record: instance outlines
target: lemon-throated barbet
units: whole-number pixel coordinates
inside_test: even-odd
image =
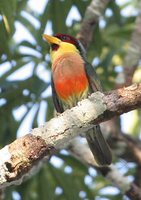
[[[50,54],[52,65],[52,92],[54,105],[57,112],[61,113],[65,110],[77,105],[78,101],[88,97],[88,95],[99,90],[101,91],[101,85],[95,71],[91,65],[86,61],[84,49],[82,45],[78,40],[71,36],[64,34],[56,34],[55,36],[51,36],[44,34],[43,37],[50,45]],[[95,159],[99,165],[110,165],[112,158],[110,149],[101,132],[99,125],[95,125],[93,129],[89,130],[86,134],[86,138],[89,146],[93,154]]]

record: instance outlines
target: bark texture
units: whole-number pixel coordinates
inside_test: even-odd
[[[13,184],[17,184],[21,183],[22,179],[32,170],[34,166],[38,164],[40,160],[53,154],[55,150],[65,148],[73,138],[93,127],[94,125],[102,122],[112,118],[113,117],[137,108],[141,105],[141,84],[135,84],[129,87],[116,90],[107,93],[103,93],[97,92],[92,94],[89,98],[79,102],[77,106],[71,109],[66,111],[62,114],[57,117],[52,119],[43,126],[32,130],[32,134],[28,134],[25,136],[16,140],[12,143],[6,146],[0,150],[0,158],[1,156],[0,165],[0,172],[1,170],[0,179],[0,188],[8,186]]]

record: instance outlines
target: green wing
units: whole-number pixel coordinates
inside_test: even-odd
[[[102,88],[100,80],[97,75],[94,69],[90,63],[86,62],[85,63],[85,72],[86,72],[90,87],[90,91],[91,93],[94,92],[98,91],[102,91]]]
[[[55,108],[58,113],[60,113],[64,112],[63,106],[61,102],[62,101],[60,101],[55,89],[54,85],[53,78],[51,80],[52,94],[53,101]]]

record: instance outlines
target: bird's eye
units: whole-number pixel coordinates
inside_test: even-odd
[[[63,35],[62,38],[62,40],[67,41],[65,40],[69,40],[69,37],[65,35]]]

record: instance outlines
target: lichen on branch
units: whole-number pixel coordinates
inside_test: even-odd
[[[57,149],[61,149],[68,145],[70,141],[81,133],[86,131],[91,128],[95,125],[107,120],[111,119],[113,117],[132,110],[141,106],[141,84],[135,84],[125,88],[123,88],[105,93],[98,92],[94,93],[86,99],[79,102],[77,106],[71,109],[66,111],[58,116],[52,119],[41,127],[33,129],[30,134],[16,140],[2,149],[0,151],[1,162],[0,163],[0,188],[15,184],[21,183],[21,181],[33,168],[36,165],[45,157],[52,155]]]

